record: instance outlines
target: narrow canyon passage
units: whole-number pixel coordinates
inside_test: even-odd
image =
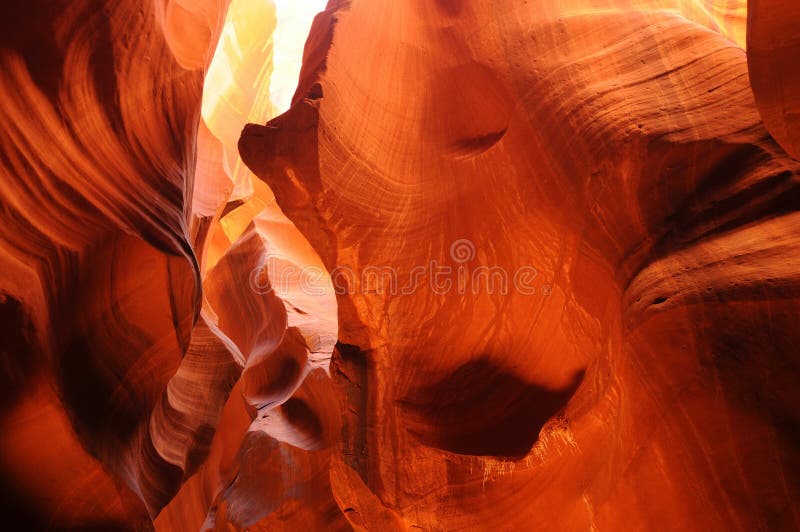
[[[798,4],[783,0],[34,0],[0,8],[0,213],[0,351],[0,528],[14,530],[800,530],[798,316],[800,312],[800,101]]]

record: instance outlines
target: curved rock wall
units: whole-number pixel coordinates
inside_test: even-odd
[[[217,39],[213,16],[194,21],[195,14],[173,3],[46,1],[4,6],[0,76],[3,130],[0,134],[3,222],[0,250],[3,274],[0,292],[8,321],[3,324],[4,402],[2,440],[4,504],[12,524],[18,516],[33,528],[48,526],[145,526],[175,491],[187,469],[185,458],[202,427],[177,427],[159,420],[161,415],[175,416],[187,406],[172,402],[164,389],[185,390],[184,379],[173,376],[202,340],[193,330],[200,302],[199,274],[187,230],[187,199],[191,193],[200,98],[209,45]],[[174,34],[173,28],[184,28],[189,19],[204,28],[204,35]],[[177,437],[181,434],[168,450],[160,442]],[[224,6],[214,1],[214,9],[224,13]],[[166,28],[158,23],[166,11]]]
[[[311,27],[293,107],[278,118],[269,99],[275,17],[271,2],[183,1],[34,1],[0,7],[0,204],[3,223],[0,229],[0,478],[3,524],[18,529],[75,528],[189,530],[793,529],[800,527],[797,365],[800,231],[794,59],[797,13],[790,1],[742,0],[332,0]]]
[[[330,473],[335,498],[355,528],[488,529],[647,529],[747,529],[797,526],[796,408],[800,398],[789,383],[796,377],[794,351],[798,288],[798,166],[768,134],[754,101],[742,39],[744,3],[664,2],[370,2],[332,2],[311,33],[301,89],[290,112],[264,126],[247,126],[239,143],[243,159],[274,191],[279,204],[321,253],[339,291],[340,351],[334,369],[346,415]]]

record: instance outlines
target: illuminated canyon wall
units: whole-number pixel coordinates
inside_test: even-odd
[[[800,528],[800,470],[798,362],[800,299],[800,77],[800,9],[786,0],[332,0],[328,3],[281,0],[34,1],[0,7],[0,117],[0,292],[1,332],[0,475],[3,526],[10,529],[303,530],[790,530]]]

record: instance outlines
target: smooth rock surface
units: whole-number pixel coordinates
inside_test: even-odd
[[[311,26],[292,107],[281,116],[271,96],[279,43],[282,3],[269,0],[34,0],[0,6],[0,357],[0,529],[193,530],[792,530],[800,528],[800,476],[798,363],[800,276],[798,53],[800,12],[793,1],[771,0],[332,0]]]

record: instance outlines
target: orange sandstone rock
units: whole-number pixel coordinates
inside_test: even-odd
[[[247,126],[239,143],[244,162],[273,189],[280,206],[311,241],[343,289],[338,297],[341,357],[336,364],[345,423],[331,472],[334,496],[353,527],[368,529],[669,529],[796,528],[798,483],[796,433],[796,328],[791,324],[798,311],[798,166],[768,134],[753,97],[741,38],[744,3],[676,2],[398,2],[332,2],[311,33],[300,91],[290,112],[262,126]],[[792,105],[772,98],[766,105]]]
[[[14,529],[304,530],[503,530],[800,529],[797,366],[800,228],[796,58],[798,9],[788,1],[745,0],[331,0],[312,25],[291,110],[279,116],[270,93],[282,4],[251,0],[155,1],[34,1],[0,7],[0,213],[0,478],[3,526]]]

